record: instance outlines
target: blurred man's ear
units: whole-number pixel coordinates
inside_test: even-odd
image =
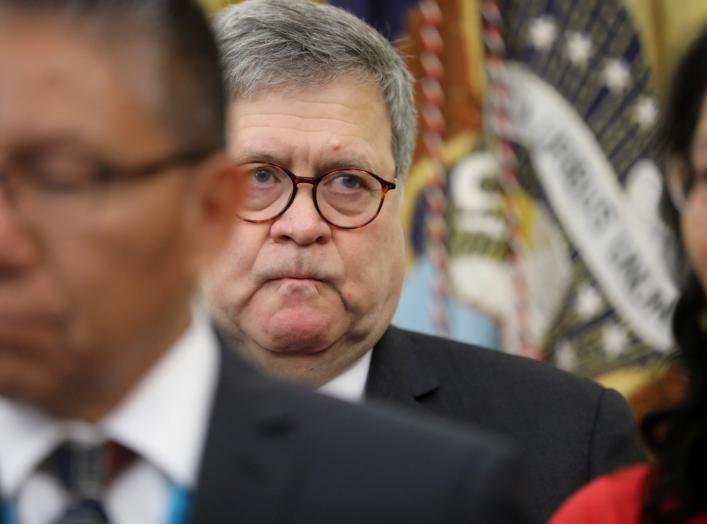
[[[194,252],[195,269],[200,272],[215,258],[226,245],[236,219],[236,209],[242,194],[240,186],[240,179],[237,174],[239,168],[233,159],[224,152],[220,152],[212,155],[201,164],[196,175],[196,182],[193,189],[199,194],[193,196],[198,199],[197,217],[195,221]]]

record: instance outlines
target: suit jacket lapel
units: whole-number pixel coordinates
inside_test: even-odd
[[[374,348],[366,388],[367,395],[374,398],[393,401],[413,406],[418,406],[424,401],[424,397],[434,392],[439,386],[438,377],[420,361],[414,346],[415,342],[402,331],[391,325]]]
[[[279,522],[282,518],[282,511],[295,484],[292,477],[296,456],[294,448],[296,422],[283,404],[280,397],[273,395],[273,383],[260,375],[244,363],[228,349],[222,349],[221,369],[196,492],[192,509],[192,523],[233,522]]]

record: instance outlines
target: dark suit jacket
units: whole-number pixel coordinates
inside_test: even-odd
[[[191,502],[189,523],[198,524],[407,524],[480,523],[525,524],[530,522],[517,487],[517,463],[506,446],[452,426],[437,428],[395,411],[351,405],[261,376],[245,364],[231,351],[223,350],[220,373],[196,490]]]
[[[261,376],[229,351],[223,357],[220,377],[190,522],[197,524],[234,523],[348,524],[374,523],[524,523],[529,521],[517,489],[517,465],[505,446],[451,426],[434,427],[408,415],[348,404]]]
[[[390,327],[373,350],[366,396],[386,400],[497,432],[514,440],[525,459],[534,517],[544,522],[568,495],[592,478],[622,465],[645,459],[631,411],[618,393],[536,361],[495,351]]]

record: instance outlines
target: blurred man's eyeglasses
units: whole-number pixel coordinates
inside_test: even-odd
[[[346,168],[329,171],[317,177],[300,177],[280,165],[264,162],[248,162],[240,165],[239,175],[244,179],[239,186],[242,190],[242,199],[238,209],[238,215],[242,220],[253,223],[269,223],[283,215],[295,199],[298,185],[304,183],[313,185],[312,196],[316,210],[327,223],[342,229],[354,229],[362,227],[373,221],[380,212],[387,192],[396,188],[396,184],[365,170],[354,168]]]
[[[672,203],[678,212],[682,211],[687,203],[691,193],[697,185],[707,182],[707,173],[697,171],[686,161],[676,159],[669,163],[666,174],[666,183],[669,195]]]
[[[39,151],[23,151],[12,156],[0,165],[0,184],[4,190],[6,198],[16,206],[36,205],[38,212],[49,212],[58,205],[67,210],[77,212],[81,209],[78,200],[93,195],[96,190],[126,181],[142,179],[158,175],[178,166],[197,163],[209,155],[211,151],[194,151],[178,153],[165,158],[135,166],[118,166],[99,161],[85,154],[74,151],[69,148],[58,147]]]

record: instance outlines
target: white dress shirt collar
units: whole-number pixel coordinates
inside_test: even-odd
[[[195,485],[217,379],[219,360],[218,343],[206,315],[199,307],[195,307],[192,322],[189,328],[126,399],[112,412],[96,425],[72,421],[55,420],[27,405],[0,398],[0,491],[4,497],[13,497],[27,477],[58,443],[67,438],[89,441],[100,441],[111,439],[126,445],[163,472],[170,480],[188,489]]]
[[[355,403],[359,403],[363,401],[365,396],[365,388],[370,366],[371,356],[372,351],[369,350],[345,371],[320,387],[317,391],[346,401]]]

